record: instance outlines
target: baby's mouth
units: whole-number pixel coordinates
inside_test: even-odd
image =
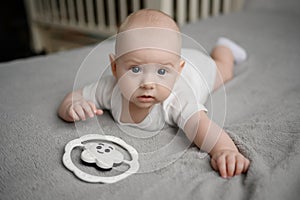
[[[150,95],[142,95],[137,97],[139,101],[147,103],[147,102],[151,102],[155,100],[155,97],[154,97]]]

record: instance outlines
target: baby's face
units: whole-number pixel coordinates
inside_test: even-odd
[[[124,55],[115,62],[115,72],[112,66],[113,72],[118,81],[118,84],[121,90],[123,97],[133,103],[137,106],[143,108],[148,108],[157,103],[163,102],[170,94],[178,76],[179,76],[185,62],[181,60],[179,56],[166,51],[154,49],[143,49],[128,53]]]

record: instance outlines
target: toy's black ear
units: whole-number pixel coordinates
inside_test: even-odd
[[[116,77],[116,66],[115,55],[113,54],[109,54],[109,57],[111,66],[111,70],[114,77]]]

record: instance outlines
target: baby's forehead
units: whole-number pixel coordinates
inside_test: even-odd
[[[159,49],[150,49],[144,48],[146,49],[142,49],[130,52],[125,54],[120,57],[119,58],[120,62],[128,63],[143,64],[155,64],[170,65],[174,65],[179,61],[181,57],[180,54],[174,54],[174,53]]]
[[[115,51],[116,56],[119,57],[128,53],[139,51],[139,54],[149,50],[153,50],[151,54],[159,53],[160,52],[164,54],[167,52],[179,55],[181,48],[181,33],[173,30],[169,29],[154,27],[147,27],[143,28],[140,28],[128,30],[117,34],[116,38]]]

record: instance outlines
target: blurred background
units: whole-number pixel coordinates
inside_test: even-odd
[[[32,51],[30,47],[30,37],[29,28],[27,23],[27,19],[23,0],[11,0],[7,1],[0,1],[0,42],[1,40],[0,49],[0,62],[9,61],[14,59],[19,58],[29,57],[37,54]],[[42,52],[38,53],[42,55]]]
[[[143,0],[10,0],[10,1],[0,1],[0,39],[1,43],[0,48],[1,53],[0,62],[4,62],[12,60],[51,53],[81,47],[99,42],[116,33],[118,25],[131,13],[137,10],[145,8],[151,8],[160,10],[170,15],[180,26],[189,23],[193,23],[200,19],[203,19],[241,10],[245,0]]]

